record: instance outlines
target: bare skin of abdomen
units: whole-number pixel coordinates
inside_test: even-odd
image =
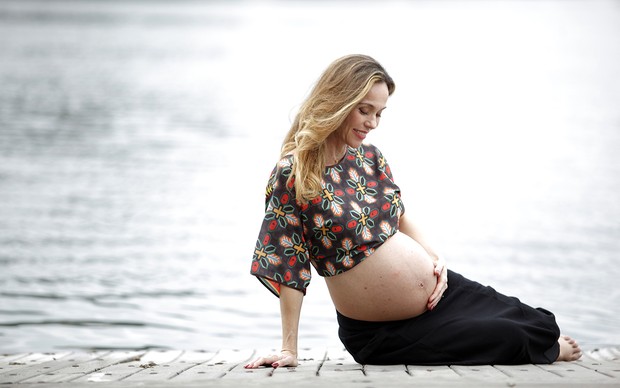
[[[368,321],[387,321],[404,319],[418,316],[427,310],[427,303],[437,283],[432,259],[419,243],[401,232],[397,232],[385,242],[369,257],[351,269],[341,274],[325,278],[331,297],[336,308],[340,313],[350,318]]]

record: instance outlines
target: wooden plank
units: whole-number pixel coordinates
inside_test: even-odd
[[[255,369],[247,369],[243,366],[255,358],[264,355],[276,354],[280,351],[272,348],[270,349],[259,349],[255,351],[253,355],[242,363],[237,364],[226,373],[222,378],[225,379],[242,379],[246,380],[253,379],[260,379],[272,376],[276,368],[270,367],[263,367]]]
[[[208,380],[221,378],[238,365],[243,365],[255,356],[255,350],[238,350],[221,350],[217,352],[213,358],[206,362],[192,367],[173,377],[171,382],[186,382],[198,380]]]
[[[25,357],[29,357],[28,356],[33,353],[21,353],[17,354],[4,354],[2,355],[2,359],[0,359],[0,364],[8,364],[8,363],[16,361]]]
[[[508,376],[501,371],[492,366],[488,365],[465,366],[461,365],[454,365],[449,367],[454,370],[458,374],[462,377],[470,378],[474,378],[479,380],[492,381],[504,381],[508,380]]]
[[[194,367],[211,362],[218,353],[219,352],[195,351],[185,351],[182,356],[173,362],[179,366],[175,367],[174,373],[169,378],[171,379],[176,377],[188,370]]]
[[[270,381],[289,381],[293,380],[298,381],[302,379],[316,378],[326,356],[326,349],[305,349],[300,352],[299,365],[294,368],[282,367],[284,368],[277,368],[274,370]]]
[[[222,377],[222,379],[241,379],[245,380],[260,379],[271,377],[275,369],[276,368],[270,367],[263,367],[255,369],[248,369],[244,368],[244,364],[238,364],[233,366]]]
[[[39,364],[30,365],[25,368],[10,372],[6,375],[0,376],[0,380],[4,383],[17,383],[45,375],[47,376],[53,374],[57,371],[76,364],[76,363],[91,359],[99,355],[92,353],[79,353],[77,354],[70,354],[57,360],[52,360]],[[45,381],[45,376],[40,378]]]
[[[564,378],[567,381],[598,382],[609,382],[612,377],[591,369],[579,362],[556,362],[548,365],[539,365],[540,368]]]
[[[199,352],[182,352],[175,357],[168,360],[159,360],[155,362],[151,361],[150,364],[141,364],[143,370],[126,378],[122,381],[138,381],[149,382],[154,381],[169,380],[176,377],[194,366],[207,362],[215,356],[215,353]]]
[[[595,349],[584,353],[582,359],[586,359],[589,358],[601,361],[620,361],[620,347],[608,347],[610,348]]]
[[[424,379],[435,380],[444,379],[455,380],[460,379],[460,375],[448,366],[430,366],[410,365],[406,366],[409,374],[417,379]]]
[[[560,382],[565,380],[563,378],[544,369],[537,366],[539,365],[527,364],[525,365],[495,365],[495,368],[507,375],[511,380],[520,381],[525,381],[532,382],[530,381]]]
[[[594,365],[594,363],[590,364],[584,361],[578,361],[574,363],[576,367],[580,367],[588,371],[586,373],[595,373],[599,375],[604,376],[608,378],[615,379],[620,377],[620,362],[600,361]],[[584,372],[580,370],[579,374],[583,374]],[[605,380],[604,377],[601,381]]]
[[[21,383],[69,382],[85,375],[91,374],[111,365],[131,361],[139,358],[144,352],[142,351],[128,351],[126,352],[112,352],[84,353],[78,354],[56,363],[53,369],[44,373],[39,372],[28,378],[18,381]]]
[[[359,383],[376,385],[381,386],[397,386],[415,383],[411,378],[405,365],[369,365],[363,365],[363,370],[364,378],[359,380]]]
[[[409,374],[406,365],[363,365],[363,371],[364,375],[372,377],[386,378],[390,376],[395,376],[399,377],[403,376],[403,374],[409,377]]]
[[[584,353],[582,357],[577,363],[582,366],[603,375],[616,379],[620,378],[620,347],[608,347],[610,348],[595,349]]]
[[[362,364],[361,365],[354,361],[353,357],[342,347],[329,347],[327,350],[325,359],[319,371],[319,377],[334,377],[340,375],[344,372],[352,378],[364,376]]]
[[[125,379],[133,375],[144,372],[144,370],[159,364],[169,362],[180,356],[184,352],[177,350],[173,351],[167,350],[151,350],[141,356],[127,362],[119,363],[108,366],[89,374],[85,374],[71,381],[76,382],[97,382],[116,381]]]
[[[620,362],[613,362],[596,360],[588,359],[583,359],[576,362],[583,367],[607,376],[615,378],[620,378]]]
[[[4,375],[14,375],[20,371],[18,370],[30,368],[34,365],[45,363],[66,357],[72,353],[70,352],[56,354],[54,353],[31,353],[19,355],[15,357],[8,357],[4,360],[0,361],[0,381]],[[47,369],[51,368],[49,365],[42,368]]]

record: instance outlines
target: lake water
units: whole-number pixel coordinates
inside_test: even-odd
[[[0,11],[0,352],[18,352],[69,349],[167,348],[198,349],[279,347],[279,302],[248,273],[263,208],[263,189],[295,110],[321,71],[335,58],[355,51],[370,54],[383,63],[398,84],[379,129],[369,139],[384,151],[404,194],[408,212],[417,216],[455,271],[555,313],[562,330],[588,347],[620,343],[620,193],[620,4],[616,1],[313,1],[63,1],[3,0]],[[322,279],[315,276],[305,299],[300,332],[300,347],[338,344],[335,314]]]

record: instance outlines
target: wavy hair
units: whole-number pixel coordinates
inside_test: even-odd
[[[366,55],[353,54],[342,57],[332,62],[322,74],[301,106],[283,143],[281,150],[281,157],[293,153],[293,173],[289,179],[293,178],[297,202],[306,203],[320,194],[322,176],[325,169],[326,139],[340,128],[349,114],[368,93],[375,83],[385,83],[388,89],[389,96],[395,91],[395,83],[382,66],[374,59]]]

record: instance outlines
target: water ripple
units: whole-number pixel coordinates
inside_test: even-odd
[[[190,291],[176,291],[165,290],[161,291],[155,291],[149,292],[141,291],[137,292],[121,293],[98,294],[92,295],[69,295],[57,294],[48,292],[44,293],[5,292],[0,292],[0,297],[15,298],[27,298],[49,300],[79,300],[98,301],[101,299],[127,299],[144,298],[159,299],[165,297],[195,297],[199,296],[196,292]]]
[[[191,328],[157,323],[149,322],[149,323],[133,321],[117,321],[95,320],[42,320],[40,321],[28,321],[6,322],[0,322],[0,327],[10,327],[33,326],[62,326],[85,327],[143,327],[163,329],[187,332],[194,332],[195,330]]]

